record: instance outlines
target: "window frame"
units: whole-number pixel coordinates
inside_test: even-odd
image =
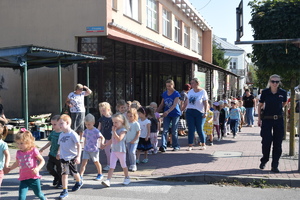
[[[158,31],[158,6],[156,0],[147,0],[146,5],[147,22],[147,27],[155,31]]]
[[[171,12],[170,13],[167,9],[163,8],[162,13],[162,35],[166,37],[171,38]]]

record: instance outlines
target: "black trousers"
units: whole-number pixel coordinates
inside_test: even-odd
[[[261,158],[261,162],[266,164],[269,160],[270,153],[272,144],[273,142],[272,157],[272,161],[271,165],[273,168],[277,168],[279,164],[279,160],[281,156],[282,152],[282,142],[284,134],[284,127],[283,118],[280,118],[276,120],[272,119],[263,119],[262,122],[261,130],[262,144],[262,151],[263,157]]]
[[[48,172],[53,176],[55,180],[59,181],[60,184],[61,182],[61,177],[62,171],[61,164],[60,160],[57,160],[55,156],[49,155],[49,157],[48,162],[46,167]]]

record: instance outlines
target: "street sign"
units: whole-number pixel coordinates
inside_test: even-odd
[[[243,35],[243,0],[241,0],[240,4],[239,5],[236,9],[236,41],[240,41],[240,39]]]

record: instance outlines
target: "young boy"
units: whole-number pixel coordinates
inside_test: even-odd
[[[48,138],[48,140],[49,142],[43,147],[39,150],[40,152],[41,153],[50,146],[50,150],[48,156],[48,160],[47,165],[46,167],[49,173],[54,177],[53,184],[56,188],[62,188],[61,172],[62,172],[60,160],[56,159],[56,156],[59,148],[58,141],[61,131],[58,122],[60,115],[56,115],[51,118],[51,122],[53,130],[50,134]]]
[[[105,140],[103,136],[98,129],[94,127],[95,121],[95,117],[91,114],[87,114],[84,120],[85,125],[87,129],[84,131],[83,136],[85,138],[84,143],[84,147],[82,159],[82,162],[80,170],[80,175],[82,179],[83,175],[83,174],[86,168],[87,163],[90,158],[94,163],[97,169],[98,173],[96,178],[95,179],[96,181],[100,181],[103,177],[102,172],[102,167],[99,161],[99,157],[98,140],[100,137],[101,141],[101,146],[104,146],[104,140]]]
[[[60,116],[59,123],[60,129],[61,127],[62,132],[59,137],[58,144],[60,145],[57,157],[61,161],[62,173],[62,180],[63,190],[58,198],[63,199],[68,196],[68,191],[67,187],[68,183],[68,173],[72,173],[76,181],[75,185],[73,186],[72,191],[76,191],[80,189],[82,187],[83,183],[77,170],[77,164],[80,164],[81,150],[81,146],[78,134],[73,130],[71,128],[71,119],[69,115],[64,114]]]
[[[236,138],[236,133],[237,135],[238,128],[241,118],[241,113],[240,108],[239,110],[237,103],[238,105],[238,101],[236,100],[232,100],[231,103],[231,107],[229,115],[230,121],[230,127],[233,134],[233,138]]]

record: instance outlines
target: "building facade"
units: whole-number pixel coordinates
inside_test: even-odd
[[[73,91],[76,83],[87,84],[87,75],[90,80],[90,87],[94,93],[89,97],[89,107],[96,109],[99,102],[108,101],[114,107],[117,100],[122,99],[140,101],[142,105],[147,105],[153,101],[159,103],[161,99],[160,95],[165,89],[165,81],[170,78],[174,80],[176,89],[181,90],[182,86],[195,76],[201,78],[202,84],[207,90],[211,98],[215,71],[219,73],[223,81],[219,84],[224,85],[228,79],[236,81],[236,75],[211,64],[212,60],[212,29],[203,18],[187,0],[66,0],[62,1],[56,0],[49,1],[45,0],[29,0],[24,1],[12,0],[0,2],[0,18],[5,20],[0,20],[1,33],[0,47],[30,44],[106,56],[105,61],[89,63],[90,69],[88,73],[83,66],[78,65],[71,66],[63,70],[63,96],[67,97],[68,93]],[[56,102],[57,82],[57,70],[43,68],[29,71],[29,108],[30,114],[46,113],[50,112],[54,113],[58,112],[58,106]],[[1,69],[0,75],[4,76],[5,88],[0,90],[5,102],[6,112],[11,117],[21,115],[19,107],[14,105],[22,105],[19,99],[21,92],[21,82],[18,72],[8,69]],[[4,99],[9,99],[15,97],[13,101]]]

